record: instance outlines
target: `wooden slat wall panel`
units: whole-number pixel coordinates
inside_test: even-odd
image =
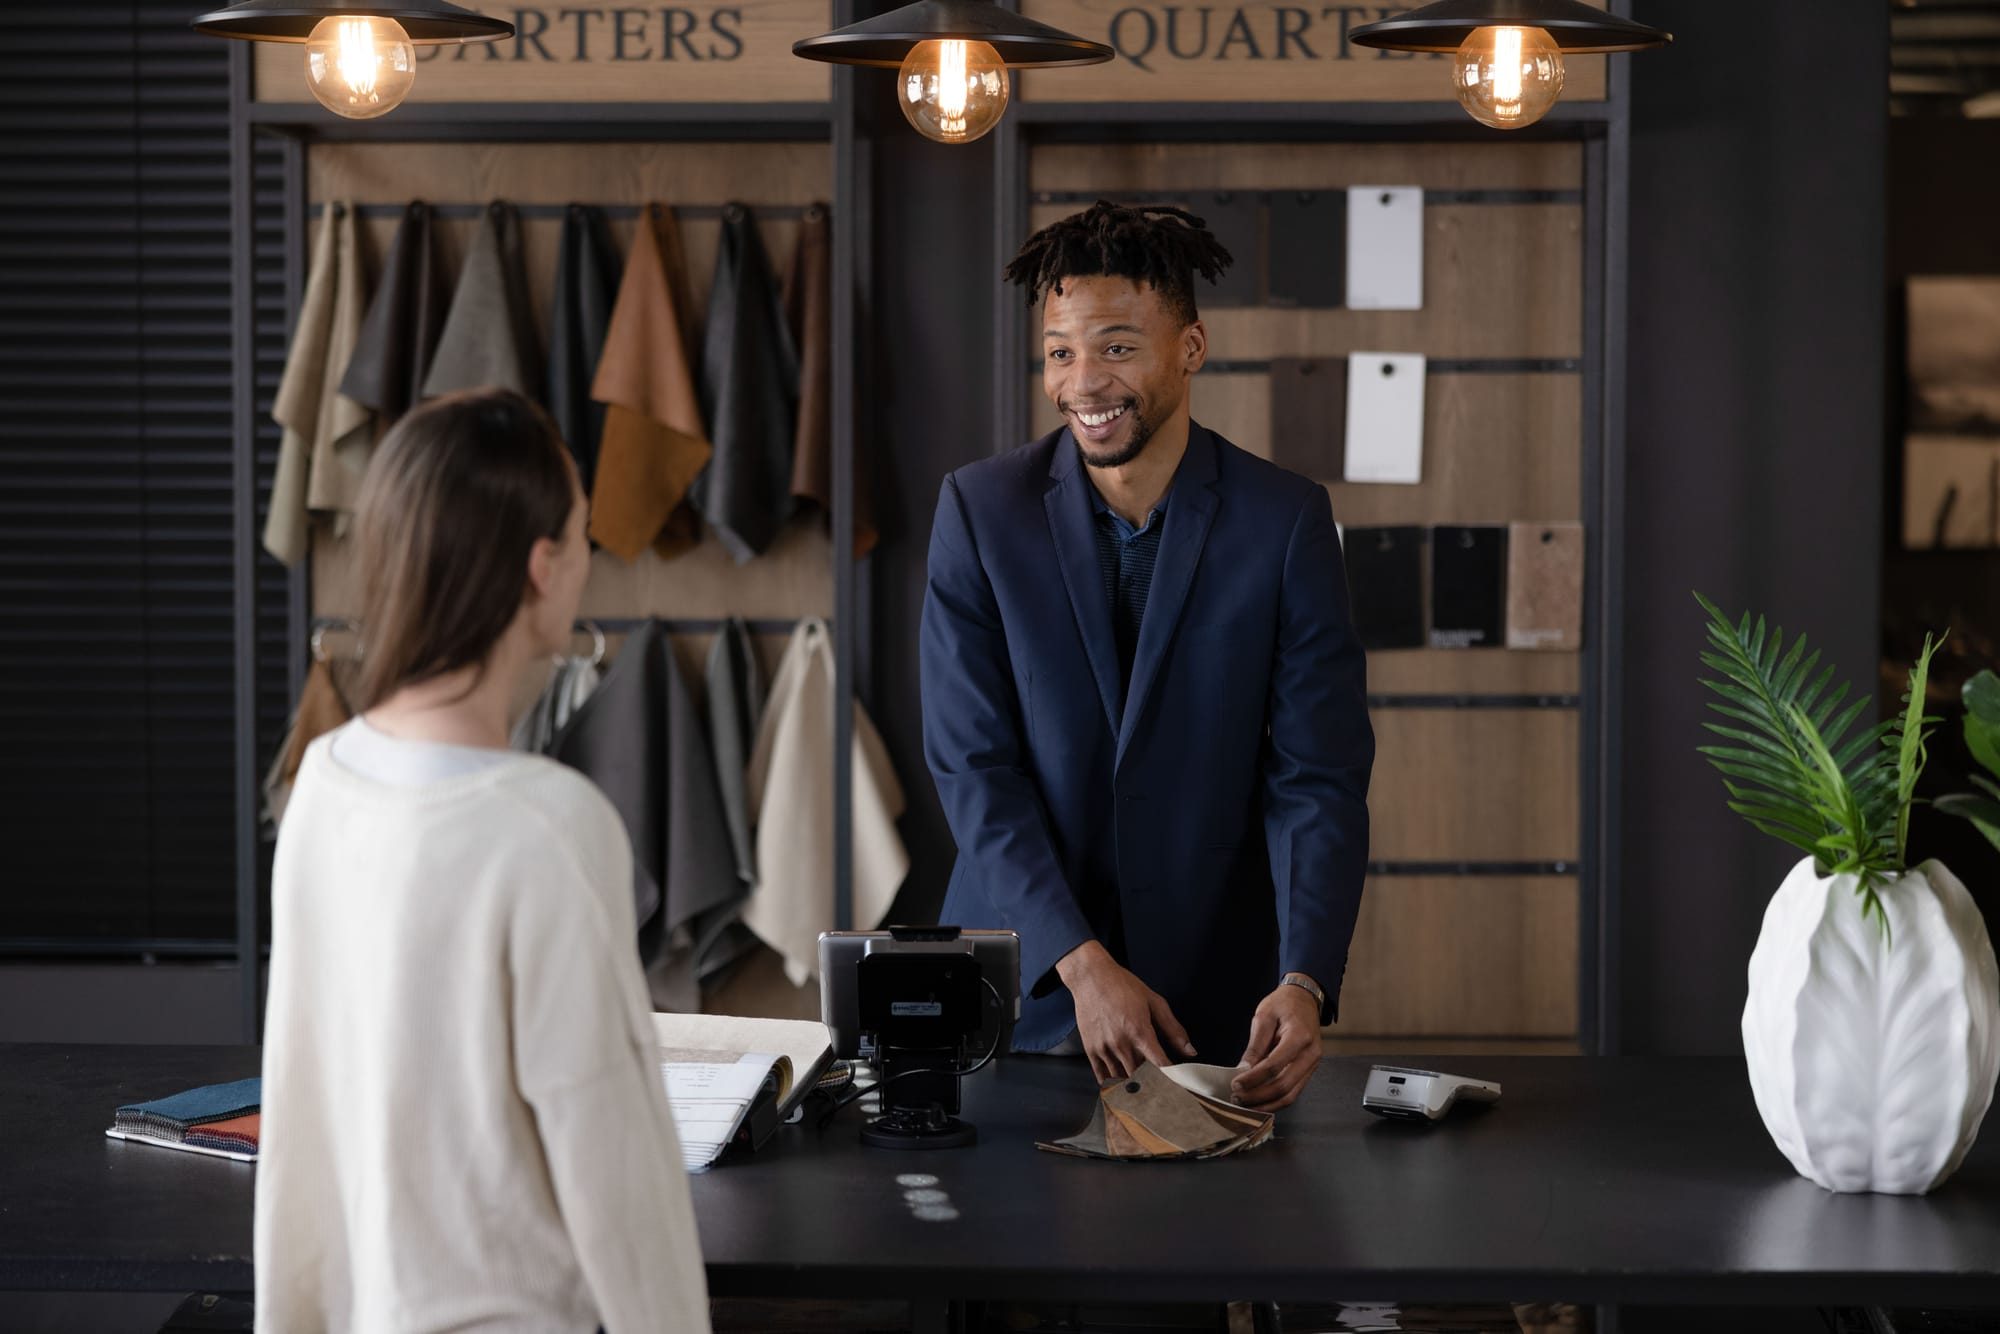
[[[1574,1037],[1577,1021],[1578,882],[1573,878],[1379,877],[1368,881],[1342,991],[1339,1023],[1328,1031],[1337,1037]]]
[[[1567,204],[1441,204],[1425,209],[1424,309],[1412,311],[1211,307],[1202,310],[1212,360],[1264,360],[1278,356],[1344,356],[1350,351],[1421,352],[1433,358],[1575,359],[1581,356],[1582,208]],[[1080,210],[1081,204],[1036,206],[1031,221],[1036,228]],[[1029,320],[1029,357],[1039,356],[1040,330]],[[1205,286],[1197,279],[1197,303]]]
[[[832,197],[831,154],[824,144],[767,143],[389,144],[342,143],[314,146],[309,159],[309,191],[315,206],[327,199],[399,204],[418,197],[437,203],[483,202],[497,198],[520,204],[566,203],[715,205],[735,199],[751,204],[800,206]],[[770,553],[738,567],[712,535],[696,550],[669,562],[647,552],[632,566],[607,552],[596,551],[581,614],[588,616],[710,619],[731,614],[770,619],[832,613],[831,548],[817,515],[795,520]],[[350,550],[317,532],[314,555],[314,611],[320,615],[351,615],[358,609]],[[523,219],[525,249],[538,325],[546,331],[561,224],[560,219]],[[706,307],[720,234],[719,220],[696,218],[682,222],[689,293],[698,317]],[[774,212],[760,217],[760,229],[772,262],[781,272],[798,235],[797,218]],[[445,258],[454,271],[478,224],[475,219],[445,219]],[[370,216],[364,220],[374,256],[385,254],[398,218]],[[612,218],[611,231],[621,246],[629,247],[637,220]]]
[[[1305,186],[1328,188],[1356,185],[1418,185],[1434,189],[1573,189],[1581,184],[1582,147],[1575,143],[1469,144],[1273,144],[1133,143],[1036,145],[1031,158],[1030,189],[1037,191],[1153,190],[1195,186],[1231,189],[1263,189]]]
[[[1372,712],[1377,754],[1370,791],[1371,857],[1378,861],[1575,861],[1579,852],[1579,730],[1575,711],[1548,709],[1391,709]]]
[[[1574,519],[1580,516],[1580,380],[1568,374],[1432,374],[1426,379],[1424,479],[1416,485],[1350,484],[1327,476],[1336,520],[1344,524],[1429,524]],[[1272,453],[1269,375],[1204,372],[1196,377],[1190,394],[1193,417],[1249,452],[1268,459]],[[1063,424],[1035,374],[1030,385],[1033,431],[1038,435]]]
[[[1367,662],[1367,686],[1371,694],[1452,694],[1573,695],[1580,689],[1580,655],[1573,652],[1528,652],[1413,649],[1371,652]]]
[[[1581,518],[1581,381],[1577,375],[1438,374],[1426,378],[1424,479],[1416,485],[1356,485],[1327,477],[1336,519],[1347,524],[1467,523]]]
[[[754,620],[832,614],[831,546],[816,515],[794,519],[766,554],[740,567],[712,535],[694,549],[668,562],[648,550],[632,565],[610,552],[595,550],[579,615],[604,618],[650,615],[703,620],[736,615]],[[359,592],[351,541],[332,539],[323,528],[314,534],[314,613],[323,616],[353,616],[359,611]]]

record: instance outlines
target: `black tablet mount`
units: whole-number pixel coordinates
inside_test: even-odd
[[[901,1149],[952,1148],[974,1143],[975,1127],[959,1119],[961,1077],[985,1062],[970,1063],[979,1036],[988,1029],[985,1000],[990,988],[979,961],[968,949],[961,952],[874,952],[855,963],[861,1031],[877,1071],[881,1114],[861,1128],[862,1142],[877,1147]],[[923,940],[925,928],[895,928],[897,942]],[[931,928],[942,944],[959,936],[955,928]],[[1002,1025],[991,1025],[996,1044]],[[979,1054],[990,1059],[991,1048]]]

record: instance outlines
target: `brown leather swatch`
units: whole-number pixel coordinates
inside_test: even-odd
[[[1106,1151],[1113,1156],[1126,1157],[1138,1157],[1153,1156],[1161,1152],[1174,1152],[1171,1148],[1162,1149],[1151,1147],[1140,1138],[1139,1128],[1118,1114],[1105,1109],[1103,1114]]]
[[[1237,1128],[1222,1125],[1196,1095],[1178,1085],[1150,1063],[1126,1081],[1105,1084],[1101,1096],[1112,1119],[1125,1123],[1139,1143],[1151,1153],[1181,1153],[1202,1150],[1238,1136]]]
[[[592,389],[592,397],[607,405],[593,491],[590,537],[630,563],[650,544],[665,558],[681,554],[698,541],[698,525],[684,505],[690,484],[708,463],[712,450],[706,436],[688,353],[693,341],[686,314],[685,269],[678,228],[670,210],[649,203],[640,217]]]

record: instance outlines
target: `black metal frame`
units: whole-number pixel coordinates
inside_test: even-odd
[[[295,319],[303,278],[303,241],[307,220],[306,155],[312,142],[651,141],[827,141],[834,156],[832,287],[833,633],[836,666],[834,807],[836,924],[848,925],[852,915],[851,844],[853,702],[868,681],[868,601],[853,548],[855,506],[852,466],[858,420],[858,344],[867,319],[870,178],[868,148],[857,128],[852,69],[833,70],[830,101],[738,104],[677,103],[429,103],[404,106],[382,121],[347,121],[315,105],[252,102],[252,48],[241,42],[232,49],[230,103],[233,360],[236,780],[236,957],[240,963],[244,1041],[258,1041],[263,991],[259,877],[260,858],[255,700],[256,656],[255,572],[257,563],[255,417],[253,136],[262,132],[285,137],[287,328]],[[287,672],[295,695],[304,675],[311,626],[307,562],[300,562],[289,583]],[[859,0],[832,0],[836,23],[851,21]],[[714,623],[683,621],[675,629],[714,629]],[[151,953],[175,952],[173,942],[137,942],[158,946]]]
[[[1619,759],[1622,747],[1623,693],[1622,673],[1625,482],[1625,406],[1631,93],[1628,61],[1608,60],[1607,115],[1602,138],[1585,145],[1586,221],[1586,353],[1601,360],[1586,378],[1584,472],[1587,588],[1585,618],[1583,741],[1584,857],[1590,871],[1581,905],[1585,950],[1580,1021],[1589,1020],[1590,1050],[1609,1056],[1620,1051],[1618,867],[1622,853],[1622,802]],[[1616,12],[1628,13],[1629,0],[1612,0]]]
[[[406,104],[379,120],[358,121],[337,116],[313,103],[252,103],[245,109],[250,123],[306,136],[315,141],[361,140],[371,142],[418,141],[465,142],[498,139],[523,142],[546,141],[815,140],[831,138],[837,117],[832,103],[786,101],[758,103],[642,103],[620,102],[517,103],[445,102]]]
[[[330,17],[347,14],[388,19],[399,24],[413,45],[485,42],[514,36],[514,25],[444,0],[400,0],[396,3],[345,3],[337,6],[327,0],[307,4],[297,0],[238,0],[191,20],[196,30],[218,37],[302,44],[308,42],[317,26]]]
[[[1580,691],[1576,696],[1373,696],[1370,703],[1387,707],[1573,707],[1579,712],[1580,847],[1576,863],[1387,863],[1371,867],[1371,874],[1563,874],[1579,878],[1578,1041],[1585,1053],[1617,1052],[1617,881],[1621,813],[1616,759],[1621,717],[1620,672],[1623,629],[1617,596],[1623,569],[1625,296],[1630,87],[1626,61],[1609,58],[1604,100],[1559,102],[1538,124],[1508,134],[1510,142],[1557,140],[1583,144],[1584,188],[1560,195],[1585,209],[1583,349],[1580,360],[1521,362],[1485,359],[1448,363],[1451,371],[1510,370],[1579,373],[1583,391],[1581,512],[1586,530],[1586,593]],[[994,132],[995,256],[1003,262],[1026,239],[1030,205],[1040,197],[1028,188],[1028,151],[1041,143],[1204,142],[1491,142],[1496,132],[1474,123],[1457,103],[1082,103],[1018,102]],[[993,452],[1005,452],[1029,438],[1024,394],[1026,308],[1009,294],[998,306],[992,355],[996,400]],[[1210,362],[1211,369],[1255,370],[1263,364]],[[1627,16],[1630,0],[1610,0],[1609,12]]]
[[[1355,46],[1399,51],[1454,53],[1478,31],[1504,25],[1541,30],[1561,50],[1572,53],[1612,53],[1652,49],[1671,44],[1672,34],[1641,24],[1616,11],[1593,7],[1581,0],[1437,0],[1420,8],[1390,15],[1350,30],[1349,41]]]
[[[251,47],[239,44],[230,48],[230,164],[233,481],[235,781],[235,880],[240,994],[244,1041],[256,1042],[260,1026],[262,968],[258,947],[259,869],[256,732],[256,537],[254,208],[251,127],[243,109],[248,103],[253,75]]]
[[[898,8],[793,43],[792,54],[803,59],[897,70],[919,44],[942,40],[977,42],[991,46],[1010,69],[1044,68],[1105,63],[1115,58],[1111,47],[1021,16],[1016,10],[987,0],[912,0]]]

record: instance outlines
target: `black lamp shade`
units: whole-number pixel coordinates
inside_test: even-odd
[[[1472,33],[1483,27],[1541,28],[1565,53],[1604,53],[1665,47],[1673,40],[1671,34],[1574,0],[1437,0],[1433,3],[1387,19],[1351,29],[1347,37],[1354,45],[1383,49],[1426,52],[1455,52]]]
[[[199,32],[225,37],[304,44],[316,26],[330,16],[387,18],[401,25],[414,45],[494,40],[514,36],[514,24],[441,0],[401,0],[395,3],[348,3],[337,0],[243,0],[199,17],[191,25]]]
[[[992,45],[1009,69],[1043,68],[1104,63],[1114,58],[1113,48],[1023,17],[984,0],[918,0],[893,11],[793,44],[793,55],[823,62],[898,68],[918,43],[939,40],[977,41]]]

